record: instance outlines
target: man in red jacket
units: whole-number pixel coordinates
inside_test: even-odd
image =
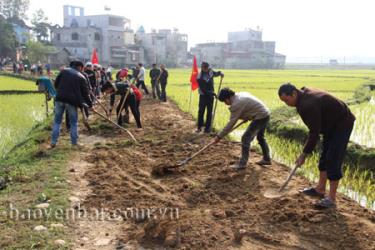
[[[281,86],[278,93],[281,100],[291,107],[296,107],[297,111],[309,130],[308,138],[305,144],[303,151],[296,161],[296,165],[303,165],[307,156],[312,153],[318,141],[321,133],[323,135],[322,150],[320,157],[319,166],[320,175],[318,185],[314,188],[307,188],[301,191],[303,194],[316,197],[323,198],[319,202],[315,204],[318,208],[330,208],[336,206],[336,193],[339,183],[339,181],[342,177],[342,165],[354,123],[355,118],[346,104],[342,101],[323,91],[306,88],[298,89],[292,84],[288,83]],[[326,184],[328,178],[330,186],[329,194],[324,199],[326,188]]]

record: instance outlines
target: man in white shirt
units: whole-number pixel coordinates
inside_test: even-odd
[[[218,97],[220,101],[228,105],[231,113],[230,120],[221,132],[220,131],[214,140],[218,142],[230,132],[239,119],[246,120],[252,120],[251,124],[247,128],[241,139],[242,143],[242,153],[240,161],[232,167],[238,170],[246,168],[249,156],[250,144],[256,136],[261,147],[263,155],[263,159],[256,163],[260,165],[271,165],[270,151],[264,135],[268,123],[270,119],[270,110],[266,107],[264,103],[254,96],[246,92],[235,93],[235,92],[228,88],[223,88],[220,92]]]
[[[145,84],[145,76],[146,72],[145,68],[144,68],[142,63],[139,63],[137,66],[137,70],[138,68],[139,72],[136,79],[136,87],[139,88],[141,86],[143,89],[146,95],[150,94],[149,93],[149,92],[146,85]]]

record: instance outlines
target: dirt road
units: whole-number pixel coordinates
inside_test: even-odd
[[[237,160],[240,148],[239,143],[224,141],[215,145],[200,157],[195,158],[184,167],[165,176],[157,177],[150,174],[153,166],[164,163],[169,164],[179,161],[192,154],[211,139],[204,135],[198,137],[194,132],[194,122],[190,115],[183,113],[173,103],[162,104],[146,98],[142,104],[141,112],[145,129],[143,133],[134,133],[141,144],[137,145],[130,142],[126,134],[110,127],[99,119],[92,119],[94,129],[90,134],[82,131],[80,140],[86,145],[79,156],[71,161],[67,167],[72,185],[72,202],[80,202],[81,211],[103,208],[107,211],[108,218],[101,221],[95,220],[82,220],[71,223],[74,249],[166,249],[170,248],[187,249],[364,249],[375,249],[375,214],[361,207],[356,203],[340,195],[337,210],[320,211],[313,208],[315,200],[298,194],[297,189],[309,186],[309,182],[301,177],[295,177],[291,182],[286,196],[275,199],[264,198],[263,193],[269,188],[280,186],[290,172],[288,168],[276,163],[269,167],[263,167],[250,163],[246,170],[238,172],[232,170],[228,167]],[[259,156],[252,152],[251,162],[259,161]],[[131,123],[130,128],[136,127]]]

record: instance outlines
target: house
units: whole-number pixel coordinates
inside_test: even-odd
[[[276,43],[273,41],[262,41],[262,31],[258,30],[248,29],[244,31],[232,32],[228,32],[228,41],[223,43],[208,43],[198,44],[193,48],[191,48],[190,53],[196,55],[199,61],[207,61],[214,67],[236,68],[241,69],[266,68],[283,68],[285,64],[286,56],[275,52]]]
[[[22,20],[16,17],[12,17],[7,20],[12,26],[15,33],[17,42],[21,45],[22,45],[26,44],[29,40],[30,39],[30,35],[31,27],[30,27]]]
[[[69,65],[69,62],[73,59],[72,55],[68,49],[66,48],[64,48],[57,51],[51,52],[47,54],[47,61],[51,66],[53,68],[58,68],[63,65]]]
[[[165,64],[169,67],[180,67],[187,64],[187,50],[188,36],[179,32],[178,29],[172,29],[174,30],[166,29],[153,30],[149,33],[146,33],[144,28],[142,25],[138,30],[135,35],[135,39],[136,43],[144,49],[145,60],[145,64],[150,65],[154,63],[159,64]]]
[[[84,8],[70,5],[64,5],[64,23],[63,27],[56,27],[52,28],[51,42],[56,47],[60,49],[66,48],[70,52],[72,57],[86,61],[91,60],[92,51],[96,48],[100,63],[104,65],[109,65],[121,67],[127,65],[134,65],[136,62],[143,61],[143,51],[137,49],[132,41],[130,25],[130,20],[124,17],[110,14],[96,15],[84,15]]]

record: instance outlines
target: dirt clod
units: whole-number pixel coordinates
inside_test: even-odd
[[[158,164],[152,168],[151,174],[157,177],[162,177],[173,173],[172,167],[164,164]]]
[[[242,229],[238,229],[240,230],[236,230],[236,232],[234,234],[234,241],[237,243],[241,243],[242,240],[246,233],[246,230]]]

